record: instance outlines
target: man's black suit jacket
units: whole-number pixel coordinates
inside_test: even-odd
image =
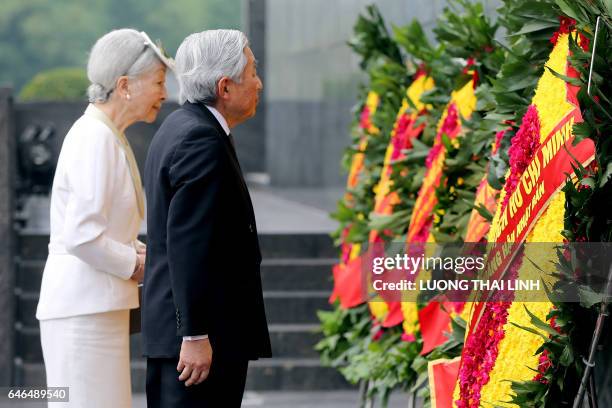
[[[151,358],[178,357],[183,336],[208,335],[213,349],[213,356],[244,360],[272,356],[263,300],[260,273],[261,256],[252,204],[232,143],[215,117],[203,104],[186,103],[167,117],[153,138],[146,161],[144,182],[147,200],[147,251],[142,310],[142,327],[144,354]]]

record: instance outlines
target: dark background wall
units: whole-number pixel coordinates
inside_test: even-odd
[[[86,102],[32,102],[28,103],[18,103],[13,106],[13,118],[15,125],[16,135],[22,135],[28,126],[37,125],[41,127],[52,126],[55,131],[51,144],[54,162],[56,162],[64,137],[76,119],[82,115],[87,106]],[[263,151],[263,142],[259,142],[264,136],[261,129],[261,123],[253,125],[247,123],[237,127],[234,131],[237,151],[244,171],[248,172],[261,171],[264,162],[259,162],[256,155],[257,149]],[[155,132],[167,116],[180,106],[174,102],[165,102],[155,122],[150,124],[140,122],[131,126],[125,131],[135,154],[141,174],[143,174],[148,147]]]
[[[13,104],[11,90],[6,88],[0,88],[0,387],[10,385],[12,376],[12,363],[15,347],[14,327],[15,305],[14,289],[15,283],[15,277],[13,267],[15,248],[15,238],[13,226],[14,200],[15,156],[15,145],[13,135],[13,118],[11,114]]]
[[[277,186],[324,187],[343,186],[346,178],[340,167],[340,158],[349,141],[349,127],[352,117],[351,108],[355,103],[359,83],[367,80],[358,68],[358,59],[345,43],[352,35],[352,28],[359,13],[363,12],[368,4],[376,4],[389,25],[404,25],[417,17],[431,38],[436,19],[446,4],[446,0],[359,0],[339,1],[317,0],[266,0],[266,80],[267,121],[266,148],[267,168],[272,184]],[[494,15],[500,0],[483,0],[488,15]]]

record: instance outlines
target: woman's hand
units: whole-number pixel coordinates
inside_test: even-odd
[[[138,252],[137,255],[137,260],[135,268],[133,273],[130,279],[138,282],[142,282],[144,278],[144,273],[145,261],[146,257],[145,253]]]

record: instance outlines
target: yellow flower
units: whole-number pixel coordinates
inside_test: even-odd
[[[460,186],[464,184],[464,179],[461,177],[460,176],[457,180],[457,185]]]
[[[360,254],[361,250],[361,245],[359,244],[354,244],[351,249],[351,251],[349,255],[349,259],[352,260],[356,259]]]
[[[417,302],[401,302],[401,308],[404,319],[402,326],[405,333],[410,334],[416,334],[419,329]]]
[[[371,114],[375,113],[378,107],[380,101],[380,97],[377,93],[373,91],[369,91],[366,100],[366,104],[368,107]]]
[[[425,92],[433,88],[434,82],[432,78],[424,75],[418,77],[410,86],[407,91],[407,97],[410,99],[417,109],[417,111],[421,111],[425,108],[429,110],[431,109],[431,105],[425,106],[420,100],[421,95]]]
[[[388,312],[388,308],[387,304],[381,299],[379,297],[377,301],[370,301],[369,303],[369,307],[372,314],[378,321],[383,321]]]
[[[539,81],[532,102],[537,107],[541,125],[541,141],[545,138],[566,114],[575,108],[567,101],[566,93],[567,95],[566,83],[561,79],[555,76],[547,69],[546,69]],[[568,43],[569,39],[568,34],[561,34],[545,66],[558,73],[565,74],[566,70],[567,58],[569,51]]]
[[[458,110],[463,118],[469,118],[476,107],[477,100],[474,91],[473,81],[471,80],[460,89],[452,92],[451,96],[451,100],[456,102]]]

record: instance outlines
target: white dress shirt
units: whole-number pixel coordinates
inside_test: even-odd
[[[227,135],[231,134],[230,133],[230,129],[225,118],[223,116],[217,109],[211,106],[206,105],[206,108],[214,115],[217,120],[221,125]]]
[[[97,117],[102,112],[90,104],[84,115],[76,121],[64,139],[53,182],[50,210],[50,232],[49,255],[45,266],[36,317],[41,320],[105,312],[138,307],[137,283],[131,279],[138,258],[134,246],[141,222],[135,188],[124,151],[112,129]]]

